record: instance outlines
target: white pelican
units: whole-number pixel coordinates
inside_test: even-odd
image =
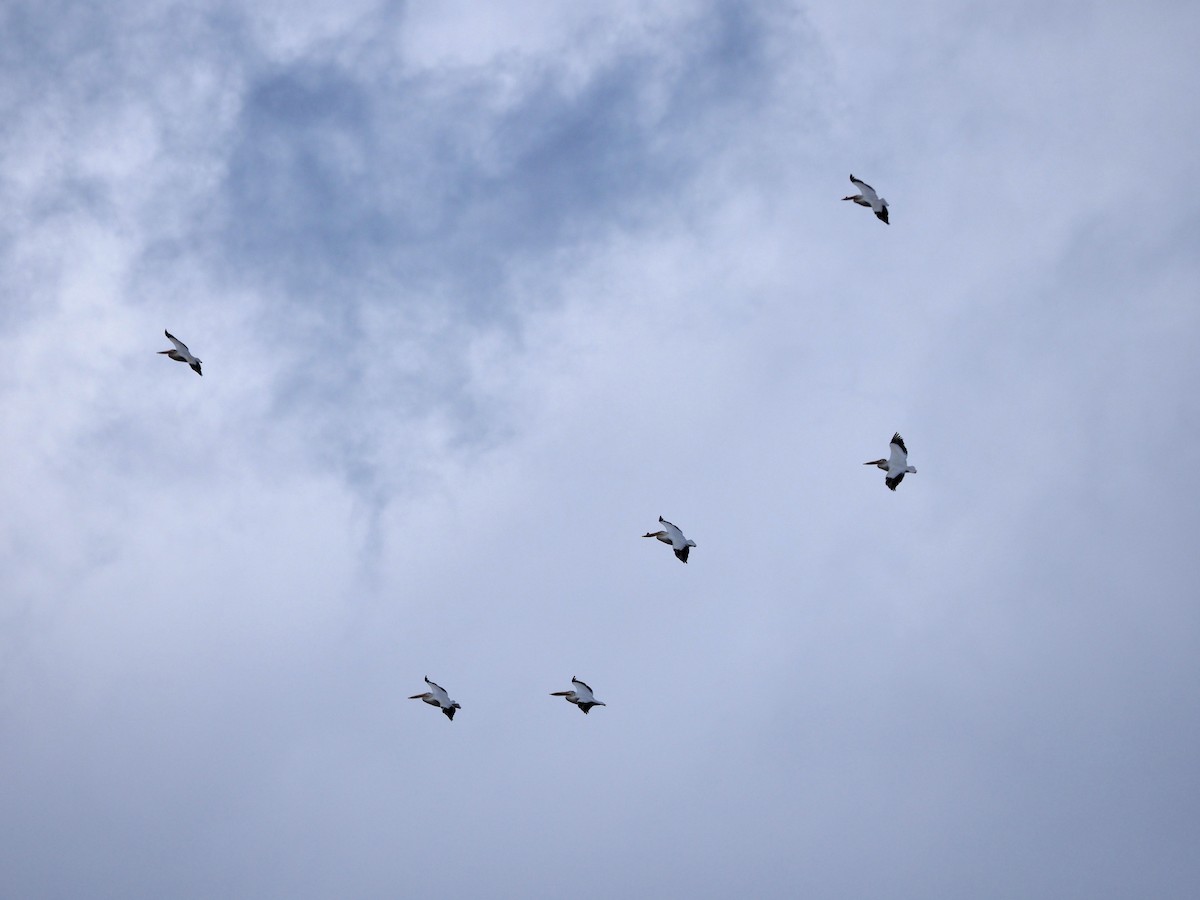
[[[592,689],[586,684],[573,676],[572,681],[575,690],[551,693],[551,696],[558,696],[565,697],[568,702],[575,704],[586,715],[594,706],[606,706],[606,704],[595,700]]]
[[[440,708],[443,713],[452,721],[456,710],[462,708],[458,702],[450,700],[445,689],[433,682],[425,675],[424,681],[430,686],[431,690],[421,694],[411,696],[409,699],[421,699],[426,703]]]
[[[872,187],[851,174],[849,179],[859,190],[858,194],[847,196],[841,199],[853,201],[857,204],[871,208],[877,217],[886,224],[890,224],[888,218],[888,202],[880,197]]]
[[[864,465],[873,465],[884,470],[887,474],[885,481],[886,486],[894,492],[906,474],[914,474],[918,471],[907,463],[907,451],[903,440],[897,431],[890,442],[890,458],[866,462]]]
[[[158,351],[159,354],[163,354],[174,360],[188,363],[191,368],[199,375],[202,375],[201,368],[202,361],[191,354],[187,346],[172,335],[168,331],[164,330],[165,336],[173,342],[174,348],[170,350]]]
[[[642,537],[655,538],[665,543],[670,544],[679,560],[686,564],[687,562],[690,548],[697,546],[694,541],[685,538],[680,529],[660,516],[658,521],[665,526],[663,530],[646,534]]]

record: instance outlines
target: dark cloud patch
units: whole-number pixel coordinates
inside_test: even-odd
[[[324,266],[337,264],[352,269],[358,256],[377,251],[392,228],[371,192],[370,172],[355,165],[355,159],[371,155],[371,102],[364,88],[338,71],[325,67],[298,66],[262,81],[248,93],[243,111],[240,139],[231,158],[226,188],[230,214],[224,237],[226,247],[242,266],[277,272],[288,282],[305,283]]]
[[[775,59],[788,33],[779,23],[734,4],[716,4],[681,28],[668,54],[661,43],[615,43],[583,79],[561,64],[509,59],[493,68],[406,73],[401,58],[382,80],[334,61],[304,59],[261,75],[246,91],[222,188],[211,263],[218,278],[235,286],[250,285],[268,297],[270,326],[291,348],[308,347],[279,384],[275,411],[325,422],[318,455],[349,459],[347,475],[354,482],[368,481],[377,442],[363,431],[363,405],[381,415],[411,417],[444,414],[453,441],[472,445],[504,432],[503,411],[484,407],[467,396],[461,371],[466,346],[485,329],[518,336],[523,312],[556,299],[521,296],[511,285],[526,272],[569,264],[571,253],[616,233],[649,229],[677,217],[704,167],[724,150],[728,134],[753,122],[772,97],[778,75]],[[420,318],[442,323],[424,342],[439,347],[439,367],[414,373],[391,372],[376,353],[381,344]],[[339,411],[356,409],[352,422]]]
[[[727,129],[753,116],[771,87],[771,54],[780,32],[755,14],[722,4],[682,36],[674,59],[636,47],[618,50],[579,87],[567,88],[563,70],[541,67],[520,72],[520,97],[515,103],[501,102],[497,79],[512,72],[481,71],[415,75],[380,85],[336,65],[303,61],[262,78],[248,91],[226,182],[221,243],[239,277],[285,289],[293,300],[325,295],[330,286],[360,285],[370,279],[407,288],[452,284],[455,300],[474,321],[504,315],[496,300],[511,263],[660,215],[662,201],[682,191],[717,146],[696,146],[696,127]]]

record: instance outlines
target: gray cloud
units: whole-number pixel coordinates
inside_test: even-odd
[[[0,283],[0,433],[10,451],[0,475],[0,893],[16,896],[868,896],[1185,896],[1195,880],[1197,618],[1188,448],[1196,443],[1195,203],[1147,195],[1145,172],[1180,178],[1196,122],[1182,114],[1194,61],[1158,10],[969,21],[942,7],[873,10],[877,31],[862,30],[862,10],[743,6],[566,8],[554,3],[506,6],[532,33],[489,28],[465,6],[286,7],[88,11],[8,7],[7,92]],[[898,428],[919,470],[893,495],[863,462]],[[893,201],[891,227],[838,200],[853,169]],[[643,534],[662,513],[699,544],[686,567]],[[153,355],[166,325],[205,359],[205,377]],[[577,674],[609,705],[585,717],[549,695]],[[453,723],[413,700],[427,674],[464,705]],[[417,30],[444,51],[402,51]]]

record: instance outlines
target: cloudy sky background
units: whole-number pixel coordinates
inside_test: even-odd
[[[1184,3],[832,3],[436,2],[78,3],[11,0],[0,7],[0,509],[0,894],[7,897],[1190,897],[1200,876],[1200,556],[1196,552],[1200,201],[1191,186],[1200,138],[1200,6]],[[862,461],[881,456],[898,428],[919,471],[893,495]],[[698,542],[687,567],[642,535],[662,514]],[[893,203],[890,228],[841,198],[853,171]],[[454,723],[412,701],[427,673],[464,706]],[[575,674],[609,704],[585,717],[555,697]],[[167,327],[204,360],[204,378],[158,355]]]

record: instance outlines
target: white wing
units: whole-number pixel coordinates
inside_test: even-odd
[[[854,185],[858,188],[863,198],[874,207],[878,202],[879,198],[875,190],[869,185],[851,175],[850,179]]]
[[[574,686],[577,702],[588,703],[594,702],[594,697],[592,689],[589,686],[573,677],[572,682]]]
[[[445,689],[430,680],[426,675],[425,680],[430,687],[434,698],[443,708],[449,706],[450,701],[447,693]]]
[[[890,458],[888,464],[888,471],[889,475],[899,472],[903,472],[907,467],[907,453],[901,444],[894,442],[890,444]]]
[[[173,343],[175,347],[182,355],[190,357],[190,352],[185,344],[176,338],[168,331],[164,330],[164,333],[169,340]]]
[[[687,543],[686,539],[680,529],[671,523],[665,520],[660,517],[660,522],[664,527],[670,539],[673,549],[682,549]]]

